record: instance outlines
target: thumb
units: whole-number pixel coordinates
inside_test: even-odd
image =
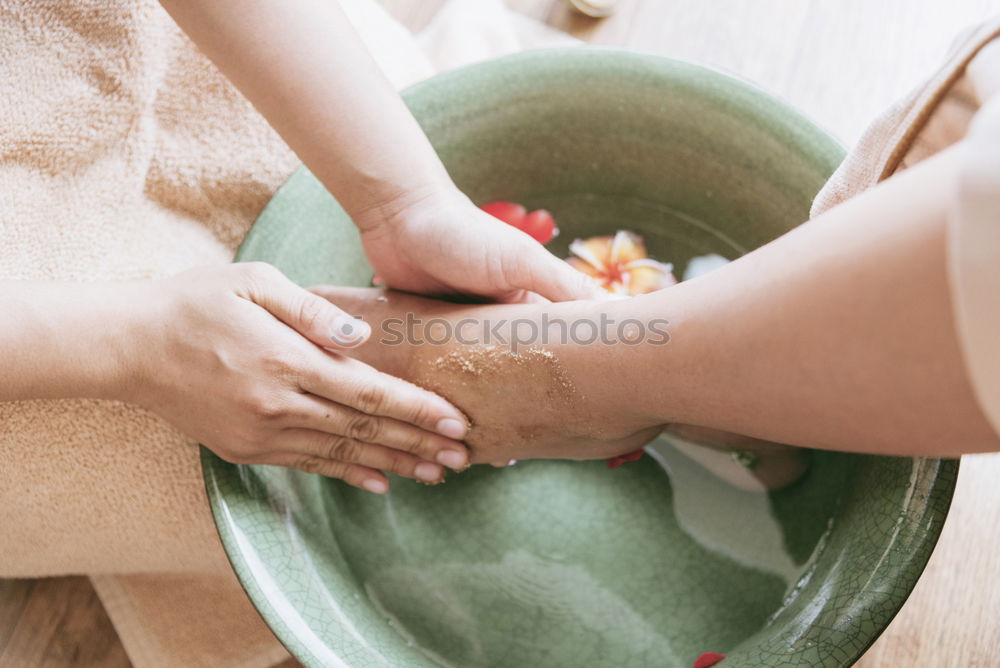
[[[271,265],[261,265],[267,269],[251,269],[250,300],[262,307],[284,323],[320,347],[346,349],[353,348],[367,341],[371,334],[371,328],[366,322],[347,313],[325,299],[297,285]]]
[[[510,277],[512,287],[531,291],[554,302],[582,299],[607,300],[610,295],[594,279],[575,269],[567,263],[548,252],[538,243],[525,244],[529,248],[519,249],[518,275]]]

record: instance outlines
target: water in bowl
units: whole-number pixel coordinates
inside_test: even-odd
[[[660,462],[650,457],[611,471],[601,462],[523,462],[503,472],[478,466],[435,489],[395,479],[392,495],[377,497],[336,484],[330,484],[330,527],[354,576],[388,623],[412,645],[443,665],[470,667],[649,665],[688,665],[703,651],[726,651],[763,626],[803,575],[835,511],[839,492],[849,471],[850,457],[816,452],[806,477],[786,490],[770,493],[741,491],[727,485],[665,443],[659,445]]]
[[[676,277],[682,277],[690,258],[718,253],[732,260],[748,251],[744,244],[716,228],[671,207],[647,199],[589,193],[549,193],[535,194],[526,200],[530,208],[545,208],[556,214],[556,221],[571,221],[572,234],[564,231],[546,247],[560,258],[568,256],[568,247],[574,238],[613,234],[619,230],[626,230],[640,234],[644,239],[651,257],[660,261],[673,263]]]

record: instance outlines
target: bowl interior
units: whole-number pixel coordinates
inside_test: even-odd
[[[283,642],[307,665],[602,666],[689,666],[702,651],[728,652],[727,665],[847,665],[869,645],[903,602],[932,550],[954,486],[955,462],[814,453],[807,477],[786,490],[770,494],[741,492],[720,483],[664,441],[656,456],[610,471],[602,463],[526,462],[505,471],[479,466],[433,489],[396,479],[391,494],[380,498],[316,476],[267,467],[231,466],[204,451],[206,481],[223,542],[249,595]],[[834,141],[782,103],[729,76],[669,59],[610,50],[570,49],[519,55],[438,76],[404,95],[460,187],[478,202],[504,198],[551,210],[563,231],[550,247],[561,255],[572,238],[629,229],[643,234],[654,258],[675,263],[680,274],[691,257],[714,252],[733,259],[805,220],[812,197],[843,155]],[[252,229],[237,259],[270,261],[300,283],[368,284],[372,275],[348,217],[304,168],[283,186]]]

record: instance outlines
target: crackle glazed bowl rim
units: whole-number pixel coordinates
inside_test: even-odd
[[[911,462],[902,507],[888,506],[896,515],[895,526],[884,539],[885,552],[876,564],[832,563],[808,575],[841,590],[854,591],[854,595],[838,604],[826,599],[817,602],[814,610],[795,609],[794,604],[776,611],[763,628],[743,641],[723,666],[807,665],[812,666],[846,666],[854,662],[874,642],[902,606],[922,572],[941,532],[955,485],[958,467],[957,460],[907,459],[893,462],[897,469],[905,462]],[[703,66],[661,56],[607,47],[573,47],[525,52],[443,73],[409,88],[402,95],[422,123],[448,112],[448,105],[470,88],[512,85],[512,81],[564,69],[589,76],[622,78],[639,85],[662,81],[709,87],[722,104],[743,105],[756,122],[783,136],[801,152],[806,163],[828,174],[844,155],[841,146],[787,103],[739,78]],[[243,466],[229,465],[202,447],[202,464],[208,499],[223,546],[239,580],[263,619],[292,654],[306,665],[390,665],[384,660],[348,664],[344,658],[352,653],[338,647],[334,656],[316,653],[318,639],[291,598],[275,582],[266,583],[272,572],[253,547],[255,539],[244,526],[255,512],[276,515],[279,511],[267,508],[268,489],[247,490],[253,486]],[[308,174],[302,166],[279,190],[257,220],[264,219],[276,198]],[[236,259],[253,259],[254,228],[252,228]],[[867,583],[851,590],[850,576],[872,567]],[[858,468],[866,485],[878,484],[877,473],[865,473],[877,463]],[[775,624],[790,635],[775,639]],[[819,629],[815,621],[825,614],[825,629]],[[349,618],[335,621],[342,626],[352,626]],[[742,647],[761,648],[755,652],[740,652]],[[803,588],[819,586],[816,582],[805,582]],[[350,633],[348,642],[363,642]],[[819,560],[826,546],[818,546]],[[867,503],[859,493],[857,504]],[[828,639],[836,630],[838,641]]]

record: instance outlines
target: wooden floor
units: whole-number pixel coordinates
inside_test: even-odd
[[[933,69],[960,28],[1000,12],[1000,0],[621,0],[618,12],[608,20],[591,21],[568,11],[561,0],[508,0],[508,6],[596,44],[626,46],[702,62],[744,76],[791,101],[848,144],[854,142],[870,119]],[[923,579],[897,619],[858,665],[867,668],[894,666],[947,668],[1000,666],[1000,561],[995,556],[1000,550],[1000,456],[966,458],[954,506],[940,543]],[[113,668],[130,665],[92,587],[84,577],[0,582],[0,666],[16,668],[86,666]],[[446,0],[381,0],[407,26],[417,31],[426,25]]]
[[[131,665],[93,588],[84,576],[38,580],[14,580],[0,581],[0,666],[60,668],[66,666],[117,668]]]

